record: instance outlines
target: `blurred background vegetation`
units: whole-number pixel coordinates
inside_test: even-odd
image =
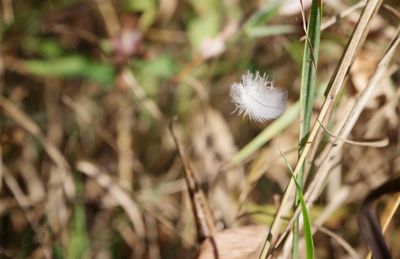
[[[290,178],[286,165],[279,152],[284,152],[290,164],[295,165],[298,156],[299,98],[304,41],[303,21],[298,0],[241,1],[237,0],[132,0],[118,1],[104,0],[82,1],[69,0],[23,1],[1,0],[0,24],[1,46],[0,69],[0,144],[0,258],[193,258],[199,249],[193,215],[183,176],[181,163],[167,125],[173,116],[178,116],[177,133],[183,142],[212,210],[218,230],[249,224],[270,224],[278,203]],[[361,201],[370,189],[399,172],[400,168],[399,117],[400,81],[398,51],[390,69],[351,133],[354,139],[375,138],[388,138],[390,145],[380,148],[346,145],[325,191],[310,212],[312,221],[324,216],[323,225],[344,239],[361,255],[367,254],[367,246],[362,243],[356,221],[356,215]],[[282,119],[261,125],[230,114],[234,109],[229,96],[230,85],[248,70],[265,72],[278,88],[287,89],[289,93],[287,112]],[[333,113],[331,125],[339,121],[343,113],[365,87],[371,74],[399,24],[399,1],[388,1],[371,23],[371,30],[349,73],[347,84]],[[315,116],[321,107],[324,91],[360,15],[362,4],[349,0],[324,1],[323,26],[356,5],[345,17],[334,22],[321,33],[317,83],[317,97],[313,108]],[[318,232],[314,236],[316,258],[349,258],[347,252],[328,235]],[[385,234],[394,258],[400,258],[399,211]],[[396,197],[391,196],[379,207],[384,211],[392,207]],[[262,138],[254,138],[265,129],[270,129]],[[303,1],[307,16],[310,1]],[[335,203],[334,210],[325,210]]]

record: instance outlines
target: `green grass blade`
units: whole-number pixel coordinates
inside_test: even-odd
[[[310,220],[308,210],[306,205],[304,199],[302,192],[302,189],[300,185],[297,181],[292,168],[283,153],[281,151],[281,154],[285,160],[285,162],[291,173],[291,175],[295,183],[296,187],[296,193],[300,203],[304,224],[304,235],[306,246],[306,258],[309,259],[313,259],[314,257],[314,246]]]
[[[311,228],[311,224],[309,218],[307,206],[306,206],[303,195],[301,191],[301,187],[298,182],[295,180],[297,196],[299,197],[302,214],[304,222],[304,235],[306,246],[306,258],[309,259],[313,259],[314,257],[314,247],[312,233]],[[293,175],[291,176],[295,178]]]
[[[269,21],[278,14],[279,9],[281,5],[281,1],[277,0],[275,0],[267,4],[265,4],[263,8],[253,14],[247,21],[244,25],[244,27],[245,31],[246,31],[254,27],[266,24]]]
[[[267,26],[260,26],[254,27],[248,30],[248,36],[250,37],[257,38],[273,36],[287,34],[293,33],[296,31],[294,26],[288,25],[269,25]]]
[[[319,0],[313,0],[312,2],[310,15],[307,28],[307,37],[305,41],[303,59],[300,96],[300,120],[299,143],[299,157],[303,149],[307,139],[310,127],[313,106],[316,90],[316,79],[320,38],[320,33],[322,10],[322,2]],[[299,231],[299,220],[297,219],[294,227],[293,236],[293,258],[299,258],[298,253]],[[297,181],[301,189],[303,185],[304,171],[304,165],[297,177]],[[297,194],[295,202],[296,208],[301,201],[299,196]]]
[[[86,215],[84,206],[83,201],[78,200],[75,205],[72,221],[70,227],[70,231],[69,242],[67,252],[67,259],[80,258],[89,258],[90,244],[87,231],[86,220]],[[78,193],[82,193],[82,188],[83,188],[81,183],[77,181],[77,189]]]
[[[315,95],[318,55],[320,40],[321,15],[322,13],[322,3],[318,0],[313,0],[312,3],[310,16],[307,31],[308,38],[305,40],[303,61],[301,83],[300,102],[301,108],[300,117],[301,115],[300,132],[300,142],[303,142],[303,138],[307,136],[309,130],[313,106]]]

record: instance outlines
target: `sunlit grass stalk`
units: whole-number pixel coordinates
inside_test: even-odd
[[[303,151],[304,145],[307,140],[310,128],[310,124],[314,99],[316,91],[316,80],[318,57],[320,38],[320,32],[322,12],[322,2],[319,0],[313,0],[312,2],[310,15],[307,28],[307,36],[305,41],[303,59],[301,82],[300,101],[300,119],[299,146],[299,157]],[[299,250],[298,245],[300,237],[299,217],[296,221],[293,232],[293,258],[299,258],[298,254]],[[297,177],[297,182],[300,188],[300,194],[304,183],[304,163]],[[301,198],[298,191],[295,201],[296,208],[301,202]]]

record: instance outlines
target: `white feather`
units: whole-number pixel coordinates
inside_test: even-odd
[[[261,76],[258,71],[254,74],[248,72],[242,76],[242,79],[240,83],[234,82],[231,87],[231,98],[236,107],[234,111],[241,115],[248,116],[252,121],[263,122],[277,118],[284,112],[287,100],[287,92],[288,91],[274,88],[273,84],[265,75]]]

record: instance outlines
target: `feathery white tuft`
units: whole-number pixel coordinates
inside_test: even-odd
[[[248,71],[247,73],[243,75],[240,83],[234,82],[231,87],[231,98],[236,107],[237,108],[233,111],[240,115],[248,116],[251,120],[258,122],[263,122],[277,118],[284,112],[287,100],[287,91],[275,88],[274,88],[273,84],[265,75],[261,76],[258,71],[254,75]]]

